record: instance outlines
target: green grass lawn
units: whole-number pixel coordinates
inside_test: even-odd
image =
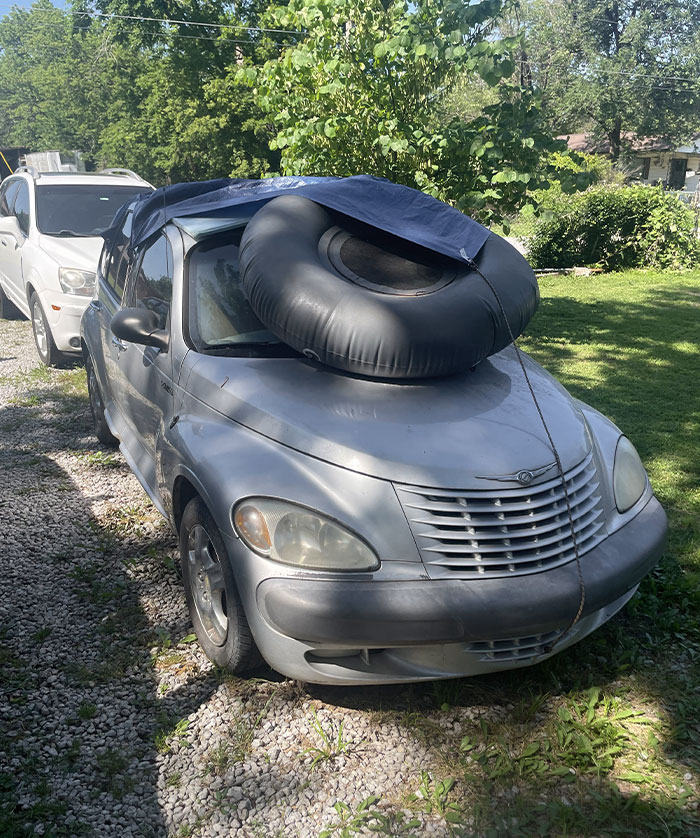
[[[490,766],[501,765],[491,781],[498,797],[504,777],[512,778],[518,793],[507,814],[518,817],[518,825],[509,827],[492,800],[481,798],[483,826],[500,835],[700,835],[697,801],[700,758],[700,271],[673,273],[636,271],[587,277],[554,276],[541,279],[542,305],[520,344],[561,381],[572,394],[607,414],[635,443],[670,519],[669,545],[663,560],[622,615],[584,642],[542,666],[503,678],[483,679],[482,686],[502,688],[511,702],[529,696],[537,705],[544,692],[558,693],[563,699],[539,731],[534,725],[519,730],[536,749],[528,758],[517,744],[518,725],[509,721],[480,744],[479,776],[488,780]],[[557,778],[569,766],[577,773]]]

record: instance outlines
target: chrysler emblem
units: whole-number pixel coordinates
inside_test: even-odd
[[[556,466],[556,461],[536,469],[524,469],[512,474],[487,476],[475,475],[479,479],[483,479],[502,482],[516,482],[523,486],[531,485],[532,481],[546,473]]]

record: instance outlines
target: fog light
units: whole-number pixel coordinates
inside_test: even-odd
[[[79,348],[80,346],[80,339],[77,337],[71,337],[69,341],[69,345],[73,348]]]

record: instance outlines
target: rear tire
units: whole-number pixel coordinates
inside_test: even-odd
[[[91,412],[93,420],[93,427],[95,435],[101,444],[111,447],[118,447],[119,441],[111,432],[105,417],[104,410],[104,403],[91,356],[87,354],[85,362],[87,385]]]
[[[30,298],[30,316],[35,343],[39,357],[43,364],[50,367],[60,366],[65,359],[62,353],[57,349],[47,320],[44,313],[37,293],[33,292]]]
[[[17,319],[21,316],[21,313],[17,307],[8,298],[1,285],[0,286],[0,319],[12,320]]]
[[[180,551],[182,574],[188,608],[196,635],[207,657],[218,666],[236,674],[261,666],[263,660],[256,646],[246,618],[222,537],[209,511],[201,499],[196,496],[186,505],[180,528]]]

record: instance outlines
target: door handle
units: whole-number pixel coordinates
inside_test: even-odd
[[[98,300],[91,300],[89,304],[89,305],[92,309],[96,311],[100,311],[103,307],[102,303]]]
[[[111,339],[112,345],[116,347],[119,352],[123,352],[127,350],[127,346],[118,338],[114,335]]]

